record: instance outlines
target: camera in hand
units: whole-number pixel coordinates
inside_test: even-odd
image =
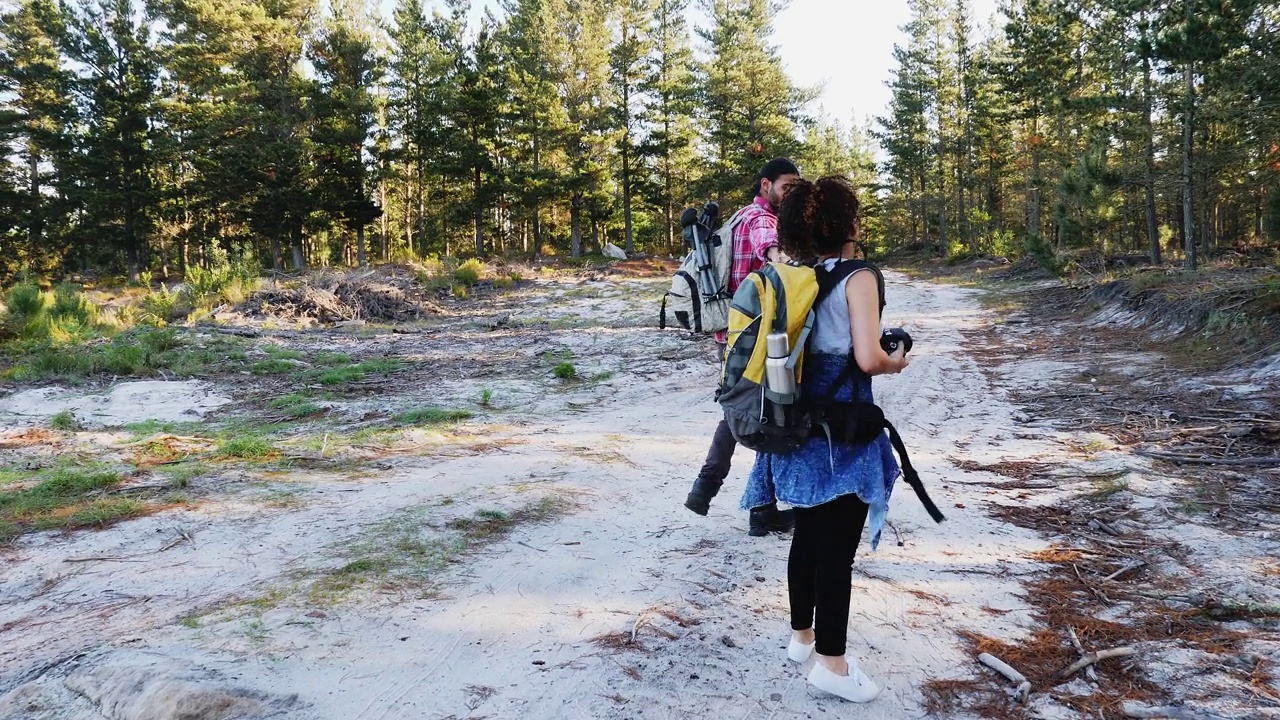
[[[884,331],[880,340],[881,347],[886,353],[891,354],[895,353],[901,346],[904,350],[904,355],[912,350],[913,342],[911,336],[903,328],[889,328]]]

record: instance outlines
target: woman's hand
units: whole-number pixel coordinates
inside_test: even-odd
[[[905,347],[901,347],[892,355],[886,353],[880,344],[881,331],[879,305],[879,289],[874,271],[860,271],[854,273],[847,282],[845,292],[848,303],[851,333],[855,361],[865,373],[872,376],[876,375],[899,373],[909,364],[905,354]]]
[[[910,361],[907,356],[905,346],[901,345],[892,354],[888,354],[890,359],[897,363],[897,368],[885,371],[889,374],[895,374],[899,373],[907,367]]]

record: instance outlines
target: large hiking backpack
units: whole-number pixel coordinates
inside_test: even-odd
[[[861,260],[844,260],[828,270],[824,266],[810,267],[794,263],[770,263],[747,277],[732,298],[727,349],[717,398],[724,412],[725,420],[737,443],[758,452],[785,454],[796,451],[814,434],[825,434],[829,441],[870,442],[886,431],[901,461],[904,480],[912,487],[934,520],[940,522],[945,518],[928,496],[899,435],[876,404],[861,402],[835,402],[830,398],[805,398],[801,390],[802,370],[807,341],[813,329],[815,307],[846,278],[862,268],[874,271],[879,288],[880,310],[885,306],[884,279],[877,267]],[[776,392],[767,381],[769,353],[766,339],[770,333],[786,333],[789,351],[784,368],[790,373],[792,392]],[[850,369],[856,362],[850,349]],[[833,388],[842,384],[843,376],[834,383]]]
[[[700,217],[691,209],[685,211],[685,217],[694,212],[696,218],[690,222],[683,222],[685,239],[692,247],[673,277],[671,288],[663,297],[659,321],[660,329],[678,326],[696,333],[714,333],[728,328],[731,298],[728,287],[733,260],[733,233],[742,220],[747,208],[743,208],[717,229],[707,221],[707,212]]]
[[[830,271],[795,263],[771,263],[748,275],[733,296],[729,320],[728,344],[718,397],[728,425],[738,443],[757,452],[788,453],[799,448],[811,434],[813,423],[810,403],[805,403],[800,389],[806,344],[814,323],[814,307],[844,279],[859,269],[873,267],[863,261],[852,260],[839,263]],[[779,393],[766,383],[767,336],[772,333],[786,333],[790,350],[785,368],[793,374],[794,393]]]

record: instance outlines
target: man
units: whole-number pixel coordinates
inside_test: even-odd
[[[759,269],[766,263],[784,259],[778,247],[777,230],[777,210],[789,184],[800,176],[799,168],[788,158],[776,158],[765,165],[756,181],[754,202],[743,210],[744,215],[733,232],[734,259],[729,278],[728,289],[732,294],[750,273]],[[686,508],[704,517],[708,512],[711,499],[717,494],[729,472],[736,443],[726,422],[722,419],[716,430],[704,464],[685,502]],[[749,520],[749,535],[758,537],[773,532],[788,532],[794,524],[794,511],[780,511],[775,505],[752,509]],[[727,332],[719,331],[715,337],[722,362],[727,348]]]

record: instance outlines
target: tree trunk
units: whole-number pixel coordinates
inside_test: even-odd
[[[1189,62],[1184,69],[1186,97],[1183,128],[1183,149],[1182,187],[1184,235],[1185,259],[1185,268],[1189,271],[1195,271],[1197,267],[1197,251],[1194,224],[1192,182],[1192,126],[1194,106],[1194,78],[1193,67]]]
[[[533,204],[533,247],[531,251],[531,259],[537,261],[540,255],[542,242],[540,212],[540,198],[535,197]],[[533,140],[533,170],[536,178],[540,170],[540,137],[535,133]]]
[[[914,177],[908,177],[908,190],[907,197],[909,214],[911,218],[912,245],[919,248],[920,242],[919,219],[915,203],[911,202],[911,198],[914,193],[915,180]]]
[[[273,233],[271,240],[272,262],[273,260],[272,268],[276,271],[280,271],[282,262],[279,236],[277,234]]]
[[[389,262],[391,258],[391,248],[389,216],[386,211],[387,205],[387,191],[386,172],[384,172],[382,177],[379,181],[379,200],[382,211],[380,218],[379,228],[382,259]]]
[[[484,212],[481,206],[482,184],[482,171],[478,164],[474,169],[473,178],[474,234],[476,253],[477,257],[482,257],[486,254],[486,250],[483,229]]]
[[[571,201],[571,257],[576,259],[582,257],[581,209],[582,198],[580,194],[575,194]]]
[[[938,199],[939,221],[939,249],[941,257],[948,257],[950,253],[950,247],[948,239],[948,224],[946,178],[946,169],[941,150],[939,156],[939,176]]]
[[[1043,229],[1041,223],[1040,200],[1040,163],[1038,123],[1038,115],[1032,115],[1032,137],[1034,144],[1032,151],[1032,176],[1028,185],[1029,221],[1030,233],[1043,237]]]
[[[41,197],[40,193],[39,152],[33,142],[29,147],[29,191],[31,204],[28,228],[29,251],[28,262],[32,262],[39,255],[43,225],[43,217]]]
[[[1148,238],[1150,259],[1153,264],[1158,265],[1162,263],[1160,241],[1157,223],[1154,172],[1155,157],[1154,144],[1154,131],[1152,117],[1151,64],[1149,58],[1144,57],[1143,62],[1144,128],[1145,137],[1144,172],[1144,181],[1146,228]]]
[[[303,222],[299,219],[295,219],[292,224],[291,233],[291,241],[294,271],[299,271],[304,270],[306,266],[304,247]]]

